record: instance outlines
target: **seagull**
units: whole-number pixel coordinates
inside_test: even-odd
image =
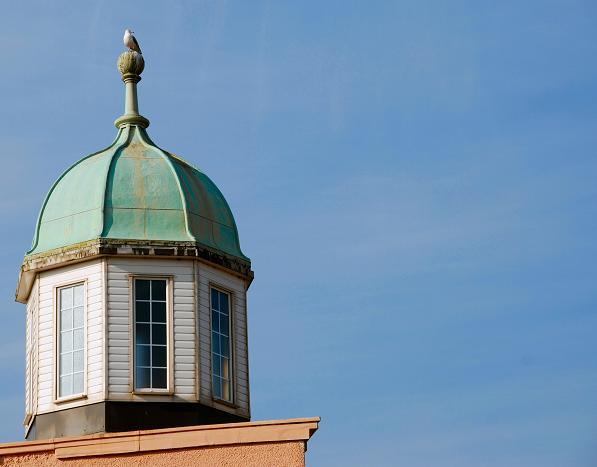
[[[129,48],[130,50],[138,52],[140,54],[142,53],[139,45],[136,39],[133,34],[134,34],[134,32],[128,29],[126,29],[124,35],[123,41],[125,46]]]

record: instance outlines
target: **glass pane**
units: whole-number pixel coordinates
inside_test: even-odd
[[[140,280],[135,280],[135,299],[148,300],[150,299],[150,280],[142,280],[138,279]]]
[[[64,375],[67,374],[72,373],[72,353],[68,352],[70,353],[62,354],[60,357],[60,375]]]
[[[226,336],[229,336],[229,317],[230,316],[221,314],[220,317],[220,333]]]
[[[79,286],[74,287],[74,306],[83,306],[84,300],[84,292],[83,285],[79,285]]]
[[[63,309],[68,308],[72,308],[73,304],[73,288],[71,287],[67,287],[69,288],[64,288],[60,290],[60,308]]]
[[[219,334],[212,332],[212,352],[220,354],[220,347]]]
[[[136,321],[139,322],[149,322],[150,320],[150,303],[148,302],[144,302],[136,301]]]
[[[148,344],[150,343],[149,336],[149,331],[150,325],[148,324],[141,324],[137,323],[136,326],[136,344]]]
[[[165,346],[152,346],[152,366],[157,367],[167,367],[167,354]]]
[[[155,322],[166,323],[166,302],[152,302],[152,321]]]
[[[220,293],[220,312],[222,313],[229,314],[228,294],[224,293]]]
[[[73,339],[72,338],[72,331],[66,331],[61,333],[60,342],[60,352],[67,352],[72,350]]]
[[[230,366],[230,360],[226,358],[222,357],[221,358],[221,367],[222,371],[221,376],[226,379],[230,379],[230,370],[229,372]]]
[[[214,375],[212,378],[214,396],[216,398],[222,399],[221,379],[217,376]]]
[[[231,396],[230,391],[231,388],[230,383],[228,380],[222,380],[222,399],[229,401],[231,400]]]
[[[214,309],[218,310],[219,308],[218,292],[216,289],[212,288],[211,291],[211,305],[212,309]]]
[[[150,346],[146,345],[136,345],[136,357],[135,366],[150,366]]]
[[[65,330],[72,329],[72,313],[73,315],[72,309],[65,309],[67,310],[62,310],[60,314],[60,324],[61,330]]]
[[[84,392],[84,375],[83,371],[78,373],[73,374],[73,394],[80,394]]]
[[[212,310],[212,330],[217,331],[219,331],[219,313],[216,311]]]
[[[73,309],[73,325],[75,328],[78,327],[83,327],[84,325],[84,308],[82,307],[77,307]]]
[[[73,349],[79,350],[84,348],[84,330],[85,329],[81,328],[79,329],[75,329],[73,332]]]
[[[220,339],[221,355],[225,357],[230,357],[229,341],[228,337],[222,336],[220,336]]]
[[[142,368],[136,367],[135,384],[135,388],[150,388],[150,368]]]
[[[67,375],[69,376],[64,376],[60,377],[59,397],[63,397],[68,396],[72,394],[72,375]]]
[[[165,345],[166,343],[166,325],[164,324],[152,324],[152,343],[155,344],[161,344]]]
[[[159,300],[166,301],[166,280],[151,280],[152,294],[152,300]]]
[[[84,354],[83,350],[81,350],[73,352],[73,368],[74,372],[83,371],[84,367]]]
[[[167,387],[166,369],[157,369],[153,368],[152,371],[152,388],[166,389]]]
[[[217,376],[221,376],[220,356],[212,354],[212,374]]]

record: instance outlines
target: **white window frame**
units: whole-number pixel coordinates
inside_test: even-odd
[[[208,290],[209,308],[209,321],[210,325],[209,332],[209,351],[210,373],[210,389],[212,400],[225,405],[236,407],[235,401],[236,393],[235,355],[234,316],[234,311],[235,295],[233,291],[214,282],[210,281]],[[230,347],[229,351],[230,369],[230,399],[216,397],[214,390],[213,377],[213,353],[212,338],[213,334],[212,311],[212,288],[221,293],[227,294],[229,299],[229,343]]]
[[[87,376],[88,367],[87,362],[88,348],[88,329],[87,316],[88,312],[87,293],[87,279],[56,284],[53,291],[54,303],[54,363],[54,402],[58,404],[86,398],[88,389],[87,384]],[[61,331],[60,314],[61,310],[60,299],[60,291],[65,288],[74,287],[79,285],[83,287],[83,381],[83,391],[79,393],[73,394],[66,396],[60,396],[60,335]]]
[[[169,275],[151,275],[135,274],[129,276],[130,285],[129,289],[130,291],[131,323],[130,344],[131,365],[130,370],[132,386],[131,390],[133,394],[148,395],[172,395],[174,392],[174,363],[173,354],[174,350],[173,321],[173,276]],[[166,281],[166,350],[167,366],[166,370],[167,388],[136,388],[136,297],[135,280],[161,280]]]

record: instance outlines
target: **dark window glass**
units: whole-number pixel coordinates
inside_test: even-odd
[[[150,367],[150,350],[151,346],[147,345],[136,345],[136,366],[145,366]]]
[[[166,300],[166,280],[151,280],[151,299],[155,301],[157,300],[162,301]]]
[[[149,322],[150,320],[150,303],[148,302],[136,301],[136,312],[137,322]]]
[[[152,302],[152,321],[155,323],[166,323],[166,302]]]
[[[167,388],[167,373],[166,369],[158,368],[152,368],[152,388],[158,388],[163,389]]]
[[[152,323],[152,344],[162,345],[166,345],[166,324],[160,324]]]
[[[136,370],[136,383],[137,387],[142,388],[149,388],[150,386],[150,369],[148,368],[137,367]]]
[[[166,346],[152,346],[152,358],[151,363],[153,367],[166,367],[167,357]]]
[[[135,280],[135,292],[137,300],[150,300],[150,280]]]
[[[150,324],[141,323],[137,323],[136,328],[136,344],[144,344],[149,345],[150,343],[150,339],[149,334]]]

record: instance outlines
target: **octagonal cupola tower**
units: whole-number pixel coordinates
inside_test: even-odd
[[[31,248],[23,258],[15,299],[27,305],[26,413],[24,423],[28,440],[97,433],[250,420],[246,294],[253,277],[250,260],[241,252],[235,220],[223,194],[207,176],[181,158],[157,146],[146,132],[150,122],[138,113],[137,86],[145,64],[142,54],[128,50],[118,58],[118,67],[125,85],[125,113],[114,122],[119,132],[110,147],[83,158],[67,169],[51,187],[40,211]]]

